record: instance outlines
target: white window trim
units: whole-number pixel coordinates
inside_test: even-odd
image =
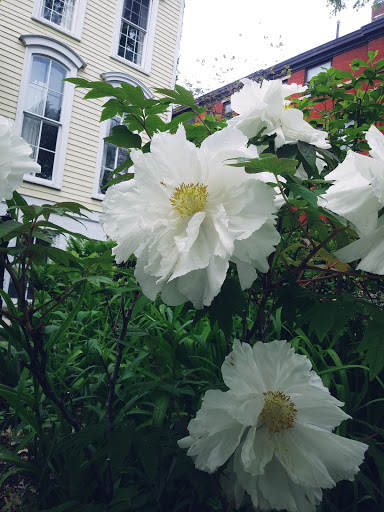
[[[92,198],[101,201],[105,198],[105,194],[99,193],[99,184],[104,148],[104,138],[108,136],[109,126],[109,119],[100,123],[100,132],[98,148],[93,187]],[[135,86],[140,86],[144,93],[144,96],[148,99],[154,98],[152,91],[139,80],[131,75],[117,71],[103,73],[100,75],[103,80],[115,87],[119,87],[122,82]]]
[[[47,57],[53,59],[62,65],[67,69],[67,78],[72,78],[77,76],[77,71],[85,67],[86,65],[85,61],[67,45],[59,41],[48,36],[28,34],[19,37],[26,47],[19,97],[15,121],[21,131],[23,124],[25,98],[27,93],[33,57],[36,55]],[[61,126],[59,130],[53,170],[52,180],[48,180],[37,177],[33,175],[24,175],[24,181],[46,186],[57,189],[61,189],[62,184],[65,159],[74,91],[74,85],[66,82],[64,84],[62,110],[60,122]]]
[[[123,63],[145,74],[149,75],[151,70],[152,58],[154,44],[156,24],[159,0],[150,0],[148,24],[143,50],[141,65],[138,65],[128,60],[123,58],[118,55],[118,48],[119,44],[121,23],[124,4],[124,0],[118,0],[117,5],[112,44],[111,58]]]
[[[50,27],[75,39],[80,41],[82,36],[82,32],[84,23],[85,14],[86,10],[87,0],[77,0],[76,3],[73,15],[72,30],[66,29],[48,20],[44,19],[41,15],[42,8],[44,0],[35,0],[32,15],[32,19]]]

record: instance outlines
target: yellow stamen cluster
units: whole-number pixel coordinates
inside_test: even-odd
[[[284,395],[283,393],[278,391],[276,392],[269,391],[264,393],[264,406],[259,416],[259,421],[268,427],[269,431],[273,433],[277,433],[283,430],[289,429],[294,427],[297,411],[289,396]]]
[[[283,108],[284,109],[290,109],[294,108],[294,104],[290,102],[286,103],[284,103]]]
[[[200,183],[195,184],[189,183],[190,184],[181,183],[181,185],[175,189],[175,191],[170,200],[173,208],[179,213],[182,218],[190,217],[196,213],[203,210],[207,202],[208,193],[207,190],[207,186],[205,186]]]

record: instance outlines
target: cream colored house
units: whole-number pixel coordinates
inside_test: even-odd
[[[0,0],[0,114],[16,120],[22,135],[32,146],[34,158],[41,164],[41,174],[25,175],[23,187],[18,191],[31,203],[38,204],[45,202],[76,201],[91,209],[93,213],[81,230],[91,238],[102,239],[104,235],[98,223],[103,195],[99,184],[106,181],[110,172],[125,158],[124,151],[104,142],[103,138],[110,132],[111,121],[99,122],[103,100],[82,100],[85,91],[61,79],[71,77],[80,77],[94,81],[102,79],[114,85],[124,82],[141,86],[147,97],[153,97],[152,87],[174,88],[184,4],[184,0]],[[64,238],[55,241],[60,247],[65,244]],[[73,228],[80,231],[77,222]]]

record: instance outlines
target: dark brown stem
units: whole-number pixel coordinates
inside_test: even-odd
[[[108,388],[109,386],[108,396],[106,404],[106,410],[108,423],[111,425],[113,422],[113,400],[114,400],[116,384],[121,363],[123,346],[120,342],[125,337],[127,330],[132,314],[134,305],[137,300],[141,295],[141,292],[136,292],[133,299],[130,307],[124,315],[122,328],[120,334],[116,343],[116,357],[112,373],[108,378]],[[120,310],[124,313],[124,297],[122,294],[121,301],[121,305]]]
[[[293,270],[293,273],[297,273],[299,272],[304,268],[309,268],[305,266],[307,265],[307,263],[313,258],[318,251],[322,248],[333,238],[340,232],[346,229],[346,227],[342,226],[340,226],[340,227],[336,229],[318,245],[313,248],[313,249],[308,255],[301,263],[300,265]]]

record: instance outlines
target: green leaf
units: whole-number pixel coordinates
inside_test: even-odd
[[[165,98],[163,98],[179,105],[188,106],[192,108],[198,107],[195,105],[195,101],[191,92],[181,86],[176,84],[175,86],[175,90],[163,88],[155,88],[155,92],[165,95]]]
[[[279,158],[274,155],[264,155],[262,157],[251,159],[243,158],[229,159],[226,161],[235,160],[238,162],[234,164],[226,164],[235,167],[245,167],[246,172],[248,173],[271,172],[276,175],[282,175],[286,174],[293,175],[296,173],[297,160],[284,158]]]
[[[13,232],[17,232],[15,234],[16,237],[17,233],[22,233],[23,224],[19,222],[12,220],[11,220],[0,223],[0,238],[4,238],[7,235]]]
[[[107,97],[114,96],[114,88],[112,85],[105,82],[89,82],[87,86],[88,87],[92,87],[92,88],[84,97],[84,99],[94,99],[103,97]]]
[[[142,143],[141,137],[137,134],[132,133],[125,125],[118,125],[113,128],[113,135],[104,138],[104,140],[113,144],[119,147],[128,148],[140,148]]]
[[[45,350],[49,351],[53,346],[55,346],[62,337],[76,317],[84,300],[86,295],[87,285],[84,285],[82,291],[82,292],[72,310],[60,326],[58,330],[53,333],[49,338],[45,346]]]
[[[85,79],[81,78],[68,78],[63,80],[76,85],[78,87],[88,87],[89,81]]]
[[[316,194],[306,187],[302,185],[293,183],[287,183],[287,188],[288,188],[292,191],[296,198],[299,197],[303,198],[309,204],[316,209],[317,205],[317,198]]]
[[[169,405],[170,401],[169,395],[167,394],[162,394],[161,396],[156,399],[154,403],[153,418],[153,425],[157,427],[161,427],[164,421],[165,415]]]
[[[298,150],[302,157],[304,167],[307,171],[306,164],[311,170],[316,170],[316,150],[315,146],[312,145],[301,141],[298,141],[297,146],[298,144]]]
[[[361,343],[359,346],[359,350],[366,352],[366,362],[369,368],[370,376],[370,380],[372,380],[381,372],[384,367],[384,321],[381,316],[381,312],[378,312],[368,324]]]
[[[224,333],[227,339],[230,339],[232,335],[233,325],[233,316],[236,314],[242,316],[247,306],[245,297],[240,287],[238,278],[233,276],[228,276],[224,282],[220,293],[214,299],[209,309],[212,326],[217,321],[219,327]]]
[[[100,122],[104,121],[108,119],[111,119],[121,112],[121,103],[117,100],[113,98],[109,100],[104,104],[102,113],[100,118]]]

